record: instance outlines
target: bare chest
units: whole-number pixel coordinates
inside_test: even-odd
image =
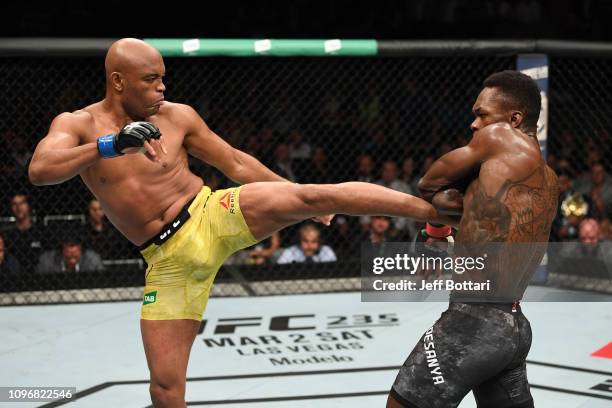
[[[159,161],[153,161],[143,153],[132,153],[113,158],[99,160],[82,174],[83,178],[90,184],[100,186],[119,183],[124,180],[136,177],[144,179],[155,179],[170,174],[178,168],[186,164],[187,154],[183,145],[184,133],[182,129],[174,127],[167,121],[151,121],[160,129],[166,152],[163,152],[158,143],[152,143],[159,156]],[[82,135],[81,144],[95,143],[100,136],[117,133],[120,129],[101,118],[96,123],[86,134]]]

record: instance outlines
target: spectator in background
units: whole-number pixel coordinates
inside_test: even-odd
[[[260,153],[262,148],[261,143],[261,141],[258,135],[250,135],[249,137],[248,135],[246,142],[245,141],[244,151],[254,157],[260,157],[262,153]]]
[[[559,195],[557,212],[552,225],[550,239],[554,242],[572,240],[578,238],[578,225],[583,218],[590,214],[587,212],[581,215],[572,214],[568,215],[564,214],[562,207],[567,200],[571,200],[577,203],[583,201],[582,205],[586,205],[590,210],[592,206],[588,197],[581,195],[574,190],[572,186],[572,181],[571,174],[565,170],[561,170],[557,173],[558,179],[558,187]]]
[[[203,180],[205,180],[207,185],[211,188],[212,191],[216,191],[218,189],[223,188],[227,180],[223,174],[219,172],[216,168],[209,166],[205,172],[202,175]]]
[[[8,273],[15,274],[21,273],[21,267],[19,263],[15,257],[11,254],[7,252],[5,245],[3,236],[0,234],[0,274],[4,274]]]
[[[202,178],[211,189],[213,191],[217,190],[223,185],[225,181],[225,177],[215,168],[205,163],[194,157],[190,156],[188,158],[189,168],[193,173]]]
[[[87,210],[86,224],[84,229],[81,234],[84,247],[92,250],[98,254],[104,259],[117,259],[136,258],[137,256],[133,247],[107,220],[103,210],[99,201],[93,198],[89,204]]]
[[[561,158],[557,160],[557,166],[555,170],[557,172],[565,172],[570,175],[574,175],[576,173],[575,172],[571,164],[568,159],[563,158]]]
[[[264,264],[269,263],[274,256],[276,252],[280,247],[280,233],[277,231],[268,238],[261,242],[255,245],[252,250],[248,251],[248,255],[250,259],[250,261],[244,263],[260,265]]]
[[[282,143],[277,146],[275,153],[275,160],[271,167],[272,171],[292,182],[298,182],[293,169],[289,152],[289,147],[286,143]]]
[[[327,242],[333,242],[334,246],[334,250],[340,260],[360,259],[360,242],[354,238],[359,235],[359,231],[356,231],[354,219],[343,215],[337,215],[332,221],[332,225],[324,230],[328,238]]]
[[[386,134],[380,129],[378,129],[369,137],[367,142],[364,143],[361,149],[362,152],[369,155],[373,158],[376,165],[380,165],[385,160],[396,157],[398,153],[395,145],[390,142]]]
[[[612,240],[612,224],[609,218],[605,218],[599,221],[600,237],[600,241],[607,241]]]
[[[559,157],[561,158],[576,157],[577,154],[576,149],[576,141],[582,138],[576,137],[572,130],[566,129],[561,132],[559,136],[559,148],[560,146]]]
[[[284,250],[276,263],[282,264],[299,263],[312,263],[335,262],[337,258],[333,250],[329,246],[320,244],[320,232],[318,228],[312,224],[306,224],[299,228],[299,237],[300,241],[299,245],[294,245]]]
[[[602,161],[603,158],[602,153],[603,148],[595,143],[591,137],[587,142],[586,159],[587,168],[592,169],[594,165]]]
[[[28,147],[24,138],[19,136],[12,130],[7,130],[0,136],[0,143],[3,147],[0,151],[0,173],[13,187],[16,183],[24,186],[27,181],[28,169],[28,165],[33,153]]]
[[[599,243],[600,239],[599,229],[599,225],[595,219],[591,218],[586,218],[580,223],[579,228],[579,241],[587,253],[593,253],[595,246]]]
[[[289,148],[289,153],[291,160],[305,160],[310,159],[311,155],[311,145],[304,141],[303,133],[299,130],[295,129],[291,131],[289,137],[290,141]]]
[[[105,269],[100,255],[91,249],[82,250],[82,246],[78,239],[72,238],[66,238],[62,240],[61,249],[45,251],[40,257],[36,272],[41,273],[72,272],[84,272],[101,271]]]
[[[382,164],[381,178],[375,182],[378,184],[394,190],[409,194],[413,194],[413,191],[408,184],[398,178],[398,170],[396,162],[392,160],[387,160]]]
[[[368,182],[374,182],[374,176],[373,172],[374,168],[374,163],[370,155],[366,154],[363,154],[358,157],[357,174],[357,178],[356,176],[357,181]]]
[[[560,259],[578,259],[582,258],[590,260],[602,261],[609,273],[612,271],[612,242],[601,241],[600,236],[600,230],[599,223],[593,218],[585,218],[579,225],[579,237],[578,241],[570,242],[563,245],[560,254]]]
[[[361,98],[358,107],[360,119],[364,126],[373,125],[378,120],[382,108],[381,104],[382,104],[379,90],[377,84],[372,80],[365,86],[366,94],[364,98]]]
[[[34,221],[27,195],[22,193],[14,194],[10,202],[12,215],[15,217],[16,221],[13,227],[5,231],[5,243],[9,252],[15,256],[22,267],[29,272],[33,271],[35,266],[44,246],[43,239],[44,235],[42,230]]]
[[[595,162],[591,169],[591,188],[590,195],[597,213],[600,218],[608,217],[612,216],[612,180],[609,174],[605,170],[604,165],[600,162]]]
[[[389,233],[391,225],[391,218],[386,216],[372,216],[370,222],[369,228],[363,239],[361,241],[365,242],[369,242],[373,244],[378,244],[386,242],[389,238]]]
[[[274,150],[275,140],[277,139],[273,129],[270,127],[264,127],[259,131],[258,136],[260,145],[260,149],[261,155],[256,157],[260,158],[262,162],[269,166],[271,166],[274,160]]]
[[[320,104],[321,108],[321,121],[325,127],[329,132],[342,124],[344,111],[342,108],[342,101],[338,93],[330,91],[323,97],[322,103]]]
[[[282,94],[277,94],[267,106],[264,117],[270,118],[274,118],[272,125],[275,132],[282,135],[287,135],[296,125],[302,117],[302,112],[294,102],[293,94],[292,90],[287,89]]]
[[[314,148],[312,157],[309,164],[306,168],[310,175],[307,179],[309,183],[324,184],[331,183],[334,181],[332,172],[329,169],[327,163],[327,156],[323,147],[318,146]]]
[[[590,197],[593,204],[593,213],[596,218],[612,217],[612,180],[601,162],[594,162],[591,167],[589,176],[580,177],[576,182],[576,190],[581,193]]]
[[[276,232],[269,237],[251,247],[238,251],[231,255],[224,263],[224,265],[262,265],[275,263],[279,255],[279,249],[281,245],[281,237],[279,232]]]
[[[392,160],[387,160],[382,164],[381,179],[375,182],[377,184],[404,193],[414,195],[414,192],[408,184],[398,178],[398,170],[396,162]],[[393,220],[393,229],[389,233],[393,238],[397,238],[401,240],[409,240],[416,232],[416,228],[414,222],[405,218],[394,217]],[[363,221],[368,217],[362,217],[361,220]],[[367,219],[368,225],[371,220]]]
[[[403,160],[402,165],[400,180],[402,181],[410,187],[412,191],[418,191],[416,187],[418,180],[414,175],[415,171],[415,163],[413,157],[407,157]]]

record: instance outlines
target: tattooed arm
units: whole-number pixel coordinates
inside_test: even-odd
[[[436,160],[424,176],[419,181],[418,188],[422,195],[426,200],[431,201],[434,195],[445,188],[454,187],[454,184],[477,172],[483,162],[493,154],[499,144],[498,140],[499,136],[497,130],[500,125],[490,125],[474,133],[472,139],[466,146],[453,150]]]

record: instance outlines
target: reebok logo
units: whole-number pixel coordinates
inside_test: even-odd
[[[151,292],[144,294],[143,305],[154,303],[156,300],[157,291],[152,291],[154,292]]]
[[[221,206],[227,210],[232,214],[236,213],[235,212],[235,198],[234,196],[235,190],[234,190],[230,192],[226,192],[220,199],[219,202]]]

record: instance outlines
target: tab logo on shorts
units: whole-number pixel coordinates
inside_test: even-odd
[[[228,210],[232,214],[236,213],[235,212],[235,190],[230,191],[232,192],[227,192],[221,197],[219,202],[221,206]]]
[[[143,305],[154,303],[156,300],[157,291],[152,291],[154,292],[151,292],[144,294]]]

